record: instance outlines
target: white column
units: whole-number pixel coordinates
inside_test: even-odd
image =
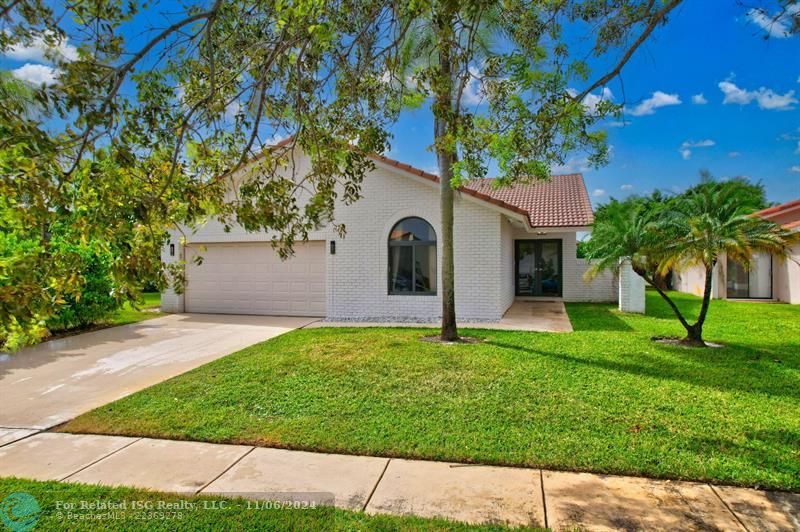
[[[183,260],[184,254],[184,250],[177,231],[170,231],[170,240],[163,247],[161,253],[161,258],[162,262],[168,264]],[[185,299],[184,294],[178,294],[171,288],[167,288],[161,295],[161,312],[168,313],[180,313],[184,312]]]
[[[623,259],[620,264],[619,285],[619,310],[623,312],[636,313],[645,314],[645,283],[644,279],[634,272],[628,259]]]

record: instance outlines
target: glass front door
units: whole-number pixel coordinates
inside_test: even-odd
[[[515,244],[516,280],[515,292],[517,296],[543,296],[560,297],[562,293],[562,259],[561,240],[517,240]]]

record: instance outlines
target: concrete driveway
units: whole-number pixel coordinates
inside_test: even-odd
[[[62,423],[78,415],[258,342],[274,337],[317,320],[312,318],[187,314],[176,314],[128,325],[110,328],[46,342],[12,355],[0,355],[0,434],[13,439],[12,432],[23,437],[31,429],[46,429]]]

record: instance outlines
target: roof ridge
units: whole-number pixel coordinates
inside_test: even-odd
[[[552,174],[551,179],[488,190],[480,190],[467,184],[456,189],[461,192],[514,213],[524,216],[529,227],[585,227],[592,224],[594,216],[582,173]],[[366,155],[374,160],[436,183],[440,182],[439,176],[386,156],[372,153]],[[507,196],[519,188],[527,191],[524,197],[519,198]],[[570,177],[575,179],[562,184],[554,183],[553,177]],[[275,147],[287,146],[294,139],[290,137],[278,143]],[[480,178],[480,183],[484,185],[487,180],[496,178]],[[546,198],[537,197],[546,193]],[[561,187],[561,189],[550,190],[554,187]]]
[[[800,198],[795,200],[791,200],[782,204],[777,205],[760,210],[753,213],[755,215],[761,216],[769,214],[773,214],[796,206],[800,206]]]

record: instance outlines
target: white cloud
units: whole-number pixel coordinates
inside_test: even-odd
[[[635,187],[631,184],[622,184],[620,188],[621,190],[626,191],[632,190]]]
[[[795,173],[800,173],[800,165],[794,165],[789,168],[789,170],[790,172]]]
[[[48,85],[55,84],[61,73],[57,68],[45,65],[28,63],[12,71],[12,75],[18,79],[25,81],[38,86],[43,84]]]
[[[279,144],[288,138],[290,138],[286,135],[283,135],[277,132],[269,138],[262,143],[261,147],[262,151],[267,150]]]
[[[605,196],[606,192],[604,189],[599,189],[599,188],[593,190],[592,195],[594,197],[600,197]]]
[[[242,109],[242,105],[239,101],[235,100],[227,104],[225,111],[225,118],[229,120],[234,120],[236,116]]]
[[[736,151],[732,151],[727,153],[728,157],[735,158],[741,156],[741,152]]]
[[[49,63],[66,61],[70,62],[78,59],[78,52],[76,47],[69,44],[67,38],[53,46],[49,46],[41,36],[36,36],[29,45],[17,44],[8,49],[4,54],[8,58],[19,61],[31,61]]]
[[[709,139],[705,139],[697,142],[688,141],[684,142],[682,146],[687,147],[709,147],[715,145],[715,141]]]
[[[588,171],[591,167],[587,157],[579,157],[575,158],[571,158],[562,165],[559,165],[551,169],[552,173],[557,174],[565,174],[580,173]]]
[[[708,103],[708,100],[704,97],[703,93],[699,93],[692,96],[692,103],[698,105],[703,105]]]
[[[775,92],[773,90],[762,87],[754,91],[748,91],[737,86],[732,82],[727,80],[719,83],[718,86],[724,95],[723,104],[730,104],[747,105],[754,101],[758,103],[759,108],[766,110],[777,110],[782,111],[795,109],[794,104],[798,103],[798,99],[794,97],[795,91],[791,90],[782,95]]]
[[[718,84],[718,86],[724,95],[723,104],[735,104],[746,105],[752,102],[754,98],[753,94],[736,86],[735,84],[730,81],[723,81]]]
[[[607,87],[603,87],[602,92],[598,95],[590,93],[583,99],[583,103],[587,110],[592,114],[596,113],[597,107],[601,102],[607,101],[609,102],[613,100],[613,94],[611,90]]]
[[[484,102],[485,98],[482,85],[482,75],[480,71],[477,67],[469,67],[470,77],[465,86],[462,95],[462,105],[478,105]]]
[[[770,14],[762,8],[753,8],[748,11],[746,16],[750,21],[763,29],[770,37],[777,38],[786,38],[791,36],[792,20],[793,16],[800,12],[800,4],[795,4],[787,6],[782,12],[774,14]]]
[[[797,141],[797,146],[794,152],[796,154],[800,154],[800,140]]]
[[[700,141],[684,141],[679,148],[679,152],[684,160],[687,160],[691,158],[693,148],[697,148],[710,147],[715,145],[715,141],[709,139],[705,139]]]
[[[798,99],[794,97],[795,92],[793,90],[788,92],[783,95],[778,94],[769,89],[765,90],[762,87],[758,92],[756,98],[761,109],[770,110],[791,110],[795,108],[794,105],[798,103]]]
[[[634,116],[654,115],[656,109],[662,107],[681,104],[682,102],[677,94],[668,94],[661,91],[655,91],[650,98],[644,100],[632,109],[628,109],[628,113]]]

